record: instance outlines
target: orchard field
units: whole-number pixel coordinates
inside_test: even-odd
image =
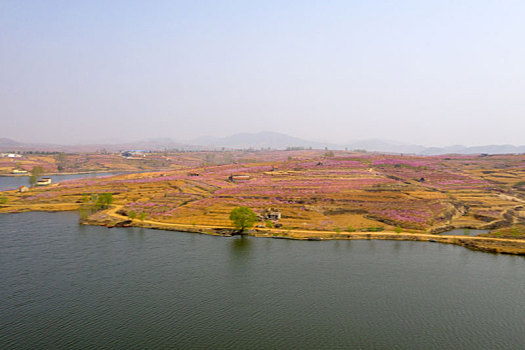
[[[525,210],[525,155],[485,155],[409,156],[333,151],[299,150],[286,151],[195,152],[152,154],[136,159],[125,159],[119,155],[69,155],[65,161],[71,166],[77,162],[90,169],[149,171],[102,178],[66,181],[46,187],[33,188],[23,193],[13,191],[1,193],[4,204],[0,204],[0,212],[16,212],[32,210],[77,210],[92,194],[111,193],[118,213],[125,216],[132,212],[155,222],[223,227],[230,227],[229,214],[234,207],[242,205],[253,209],[261,218],[256,226],[308,230],[331,230],[335,232],[374,231],[422,232],[437,233],[453,228],[493,230],[493,235],[519,237],[524,234]],[[279,220],[266,220],[264,213],[271,210],[282,214]],[[57,164],[57,157],[48,157],[49,164]],[[44,162],[44,158],[34,158],[33,162]]]

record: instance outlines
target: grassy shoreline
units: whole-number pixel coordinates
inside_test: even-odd
[[[231,234],[230,212],[241,205],[251,209],[258,215],[256,227],[250,234],[255,236],[311,240],[340,239],[370,239],[415,240],[458,244],[474,249],[498,253],[523,254],[525,238],[525,187],[523,183],[525,155],[428,157],[422,156],[402,156],[340,151],[327,153],[320,150],[196,153],[170,154],[171,168],[163,170],[166,154],[151,155],[151,161],[157,160],[156,169],[98,178],[85,178],[17,191],[0,192],[0,212],[48,211],[81,210],[82,216],[90,214],[91,224],[136,226],[224,235]],[[444,237],[440,233],[454,229],[488,229],[486,234],[470,237],[461,233]],[[117,167],[125,159],[92,154],[92,161]],[[104,196],[111,196],[111,201],[105,204],[96,202]],[[92,213],[93,209],[103,208],[112,203],[112,209]],[[144,219],[130,221],[130,217]]]
[[[269,238],[299,240],[315,241],[336,240],[383,240],[406,241],[415,241],[430,242],[459,245],[474,250],[491,253],[496,253],[517,255],[521,255],[525,256],[525,240],[469,236],[444,236],[437,234],[384,232],[379,233],[369,232],[336,233],[332,231],[316,231],[265,229],[254,229],[246,232],[245,235],[261,238]],[[177,225],[161,223],[153,224],[149,222],[141,222],[136,220],[129,226],[170,231],[178,231],[205,234],[217,236],[229,237],[233,234],[228,234],[218,233],[217,230],[228,231],[234,230],[231,228],[214,228],[202,225]],[[89,225],[102,225],[99,223],[83,223]]]
[[[423,233],[413,233],[385,231],[381,232],[365,232],[361,231],[351,232],[342,232],[314,230],[259,228],[246,231],[245,235],[262,238],[271,238],[314,241],[335,240],[385,240],[408,241],[420,241],[459,245],[472,250],[500,254],[525,255],[525,240],[487,237],[446,235]],[[113,225],[123,222],[129,222],[128,226],[171,231],[177,231],[232,237],[233,227],[222,227],[203,225],[193,225],[165,223],[148,220],[132,220],[116,213],[118,206],[105,210],[104,214],[108,215]],[[109,223],[87,219],[82,224],[95,225],[105,225]]]
[[[458,245],[473,250],[490,253],[520,255],[525,256],[525,239],[516,239],[474,236],[445,235],[426,233],[413,233],[403,232],[399,233],[391,231],[373,232],[356,231],[352,232],[340,232],[324,230],[310,230],[274,228],[256,228],[243,233],[244,235],[262,238],[269,238],[314,241],[339,240],[382,240],[431,242]],[[195,233],[226,237],[230,237],[235,234],[232,226],[215,226],[194,224],[190,225],[186,224],[169,223],[147,220],[142,221],[137,219],[131,220],[127,217],[116,213],[120,206],[113,206],[106,210],[99,212],[103,217],[99,219],[88,218],[80,221],[81,225],[104,226],[110,228],[115,226],[126,227],[139,227],[152,229]],[[17,210],[16,206],[6,205],[0,207],[0,213],[17,213],[33,211],[51,212],[76,211],[79,205],[71,204],[54,204],[40,205],[33,209],[24,206],[23,210]],[[127,224],[122,225],[123,221]]]

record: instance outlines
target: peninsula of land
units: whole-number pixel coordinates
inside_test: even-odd
[[[142,155],[67,155],[66,159],[116,159],[114,167],[109,160],[106,169],[143,171],[107,177],[70,180],[43,186],[0,192],[0,212],[47,211],[78,210],[82,223],[109,226],[135,226],[229,236],[235,233],[228,215],[237,205],[251,208],[258,216],[255,226],[243,233],[256,236],[308,240],[343,239],[370,239],[415,240],[457,244],[472,249],[496,253],[525,254],[525,155],[469,155],[423,156],[390,155],[341,151],[291,150],[279,151],[180,152]],[[95,208],[96,198],[111,195],[111,203]],[[461,230],[460,234],[446,234],[452,229]]]

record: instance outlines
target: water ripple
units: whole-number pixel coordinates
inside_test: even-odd
[[[520,348],[525,342],[525,329],[522,319],[525,312],[525,259],[511,256],[497,256],[469,251],[461,247],[411,242],[362,241],[346,242],[299,242],[246,238],[225,239],[216,237],[141,229],[109,229],[98,227],[78,227],[75,214],[26,213],[13,215],[0,215],[0,348],[7,349],[61,348],[89,349],[112,348],[132,349],[155,348],[251,348],[255,349],[308,348],[440,349],[445,348],[481,349]]]

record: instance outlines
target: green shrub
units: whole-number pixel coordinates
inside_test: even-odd
[[[39,177],[43,175],[44,171],[43,167],[41,166],[34,166],[32,170],[30,172],[29,182],[32,187],[35,185]]]
[[[109,207],[113,202],[114,201],[113,196],[111,193],[100,193],[102,194],[98,194],[96,198],[96,207],[100,209],[105,209]]]

